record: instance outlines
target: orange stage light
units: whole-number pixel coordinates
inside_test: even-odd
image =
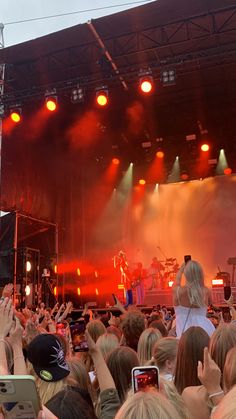
[[[79,295],[81,295],[81,290],[79,286],[77,289],[77,295],[81,296]]]
[[[98,297],[99,293],[99,292],[97,288],[95,289],[95,293]]]
[[[232,173],[232,169],[228,167],[224,169],[224,174],[226,175],[230,175]]]
[[[214,286],[218,285],[223,286],[224,284],[224,280],[221,278],[215,278],[217,279],[212,279],[212,285]]]
[[[26,297],[27,295],[28,297],[31,293],[31,289],[29,285],[26,285],[25,290]]]
[[[15,123],[16,123],[20,122],[21,118],[21,116],[19,112],[15,111],[14,111],[12,112],[11,112],[10,116],[12,121]]]
[[[145,77],[141,77],[140,82],[140,88],[142,92],[146,94],[151,92],[153,88],[153,80],[151,76],[143,76]]]
[[[97,104],[102,107],[106,106],[108,102],[108,98],[107,94],[104,93],[106,92],[99,92],[96,97]]]
[[[94,274],[97,279],[98,277],[98,272],[95,270]]]
[[[139,184],[143,186],[144,184],[145,186],[146,182],[144,179],[140,179],[139,182]]]
[[[57,274],[58,273],[58,269],[57,265],[54,265],[54,273]]]
[[[47,98],[46,101],[46,105],[47,109],[51,112],[55,111],[57,107],[57,102],[56,98],[54,98],[50,97],[52,98]]]
[[[58,287],[54,286],[53,291],[54,296],[57,296],[57,288]]]
[[[206,144],[202,144],[201,146],[201,150],[204,152],[210,151],[209,150],[210,148],[208,144],[204,143]]]
[[[124,284],[118,284],[118,288],[117,286],[118,290],[124,290]]]
[[[112,162],[114,165],[119,165],[120,161],[118,158],[114,158],[113,157]]]
[[[76,271],[78,276],[82,275],[81,274],[80,268],[76,268],[78,269]]]
[[[160,150],[158,152],[157,150],[156,157],[159,158],[163,158],[164,156],[164,152]]]

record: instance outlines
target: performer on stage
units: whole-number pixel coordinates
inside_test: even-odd
[[[151,283],[149,287],[149,289],[157,288],[161,288],[161,281],[162,277],[161,270],[164,270],[164,266],[158,261],[157,257],[153,257],[152,262],[148,270],[149,276],[151,279]]]
[[[126,299],[126,307],[133,304],[133,294],[131,286],[131,277],[126,256],[126,255],[121,249],[120,252],[113,258],[114,262],[114,268],[120,270],[121,278],[121,283],[124,284],[125,293]]]
[[[133,271],[132,278],[132,284],[133,288],[136,288],[136,298],[137,296],[136,304],[139,305],[143,305],[144,303],[145,293],[144,282],[144,278],[145,280],[147,274],[145,269],[143,269],[143,266],[141,262],[138,262],[137,264],[137,268]]]

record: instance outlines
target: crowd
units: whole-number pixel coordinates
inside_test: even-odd
[[[202,269],[197,262],[190,261],[180,268],[173,288],[174,312],[170,314],[165,307],[154,308],[151,314],[145,315],[136,307],[132,305],[125,309],[117,299],[116,307],[121,313],[116,317],[109,311],[104,315],[95,317],[86,305],[79,322],[72,321],[71,312],[73,307],[71,303],[52,308],[46,307],[42,304],[37,309],[27,308],[19,310],[13,307],[12,296],[13,287],[11,283],[4,287],[0,303],[0,418],[13,417],[29,418],[34,416],[14,415],[14,403],[4,403],[7,391],[4,379],[9,380],[18,377],[24,386],[24,379],[30,375],[34,378],[40,402],[40,407],[36,418],[83,419],[156,419],[231,419],[236,417],[236,314],[232,297],[226,302],[231,312],[231,321],[226,323],[219,310],[206,310],[210,300],[210,293],[205,286]],[[143,372],[158,368],[158,385],[149,384],[135,393],[133,383],[133,370],[145,367]],[[20,402],[30,401],[30,394],[25,394],[23,388]]]

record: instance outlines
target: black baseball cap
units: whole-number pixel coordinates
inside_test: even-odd
[[[51,334],[40,334],[33,339],[29,345],[27,351],[27,356],[28,360],[32,363],[34,370],[39,377],[43,380],[49,382],[55,382],[61,380],[67,376],[68,376],[70,372],[69,367],[65,360],[65,355],[63,349],[59,340],[55,335]]]

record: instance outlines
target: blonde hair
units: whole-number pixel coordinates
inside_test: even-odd
[[[99,348],[104,358],[105,359],[110,352],[119,346],[119,342],[117,337],[114,334],[106,333],[99,337],[96,343],[96,344]]]
[[[232,323],[229,324],[225,323],[223,325],[219,325],[212,335],[210,339],[209,351],[213,359],[217,364],[223,373],[223,371],[225,362],[228,351],[236,345],[236,325]]]
[[[223,372],[223,386],[225,391],[228,392],[236,383],[236,346],[229,350],[227,354]]]
[[[144,392],[142,391],[136,393],[128,398],[119,410],[114,419],[155,419],[159,418],[164,419],[182,419],[175,407],[163,396],[159,393],[153,390]]]
[[[177,355],[178,343],[178,339],[177,339],[173,337],[166,337],[159,340],[158,340],[154,346],[153,351],[152,364],[156,365],[159,369],[161,371],[165,366],[167,360],[173,361],[176,359]]]
[[[189,300],[191,305],[199,307],[201,307],[205,305],[205,297],[207,288],[205,287],[204,280],[204,275],[203,270],[201,266],[197,261],[191,260],[186,264],[186,265],[184,269],[184,274],[186,279],[186,283]]]
[[[103,323],[99,320],[91,320],[87,325],[87,329],[92,338],[95,342],[95,344],[99,337],[99,336],[104,335],[102,334],[106,333],[106,328]]]
[[[171,402],[175,407],[179,414],[182,419],[189,419],[190,415],[185,405],[184,401],[182,397],[178,392],[173,382],[168,381],[161,379],[160,382],[160,389],[166,396]]]
[[[149,328],[145,330],[144,330],[140,336],[138,343],[137,352],[140,363],[140,365],[145,365],[147,362],[151,360],[153,352],[153,348],[157,341],[162,338],[160,331],[154,328]]]
[[[70,370],[70,374],[66,377],[66,381],[68,385],[74,386],[78,386],[81,389],[85,389],[83,390],[89,391],[89,377],[85,366],[79,359],[75,357],[72,357],[66,360]]]
[[[211,415],[211,419],[233,419],[235,418],[236,404],[236,387],[233,387],[230,391],[221,401],[215,410],[214,409]]]

